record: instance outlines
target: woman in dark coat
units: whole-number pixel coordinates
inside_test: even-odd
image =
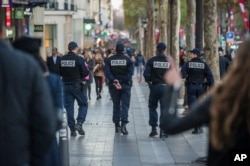
[[[171,64],[172,68],[166,73],[165,78],[168,85],[173,85],[166,88],[165,99],[166,101],[165,106],[166,110],[162,116],[163,120],[161,127],[163,129],[169,134],[175,134],[192,128],[195,126],[208,123],[210,132],[209,136],[208,155],[208,166],[228,166],[234,162],[235,153],[249,152],[250,146],[250,81],[249,77],[250,71],[250,54],[249,50],[250,40],[249,40],[242,43],[239,47],[235,60],[234,60],[230,69],[223,79],[222,82],[212,89],[204,100],[197,103],[194,107],[190,108],[191,110],[189,114],[182,118],[177,118],[176,113],[176,100],[178,96],[178,88],[181,82],[181,78],[177,70],[174,66],[172,61]],[[244,164],[243,162],[238,164]]]
[[[62,82],[59,76],[55,74],[49,73],[46,64],[42,59],[40,55],[40,53],[41,39],[37,38],[24,37],[17,39],[13,44],[14,47],[27,53],[35,59],[43,70],[45,79],[46,79],[50,90],[54,105],[55,114],[57,115],[57,125],[58,123],[57,129],[59,129],[60,125],[60,115],[62,114],[63,106],[63,93]],[[56,132],[55,130],[55,134],[50,146],[49,150],[45,156],[43,163],[39,164],[42,166],[62,166],[61,159],[59,152],[59,149],[56,137]]]

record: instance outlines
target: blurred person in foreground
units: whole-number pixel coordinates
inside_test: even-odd
[[[249,112],[250,104],[250,80],[248,76],[250,69],[250,53],[249,51],[250,39],[240,44],[236,57],[227,73],[224,77],[222,82],[211,89],[207,95],[207,97],[189,109],[192,111],[183,118],[177,118],[176,100],[177,102],[179,88],[181,83],[181,78],[176,68],[171,68],[165,76],[166,83],[172,86],[170,86],[165,89],[165,105],[168,109],[165,110],[163,116],[163,120],[160,127],[165,130],[168,134],[176,134],[192,128],[198,125],[204,124],[208,124],[210,132],[209,133],[208,156],[208,166],[228,166],[234,162],[235,155],[232,156],[232,154],[245,152],[249,152],[250,146],[250,110]]]
[[[51,97],[48,86],[44,78],[40,68],[33,58],[29,57],[26,53],[13,49],[10,44],[3,39],[3,21],[0,16],[0,93],[0,128],[1,132],[0,139],[0,165],[5,166],[38,166],[42,165],[45,155],[50,147],[56,129],[55,116],[53,110],[52,98]]]
[[[52,96],[52,99],[54,106],[53,112],[54,110],[56,117],[57,115],[56,123],[57,121],[57,130],[59,130],[61,126],[63,107],[63,91],[62,82],[59,76],[55,73],[50,73],[46,64],[43,60],[40,54],[40,49],[42,42],[43,41],[39,38],[23,37],[16,39],[13,44],[14,47],[25,52],[30,56],[35,59],[41,68],[43,72],[44,78],[47,82]],[[62,165],[60,155],[58,144],[56,136],[56,132],[55,130],[53,140],[48,152],[46,154],[45,159],[43,165],[46,166],[60,166]]]

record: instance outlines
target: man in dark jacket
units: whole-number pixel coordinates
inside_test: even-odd
[[[230,61],[223,55],[223,50],[220,46],[218,50],[219,54],[219,62],[220,76],[221,80],[226,73],[230,65]]]
[[[47,58],[47,65],[50,72],[60,75],[59,74],[60,58],[60,56],[58,55],[58,51],[57,48],[53,48],[52,51],[52,56]]]
[[[1,132],[0,137],[0,165],[18,165],[22,166],[27,165],[39,165],[48,149],[54,135],[55,129],[55,117],[53,109],[52,101],[47,84],[43,76],[39,65],[30,57],[21,52],[14,50],[7,42],[3,40],[3,30],[1,25],[0,27],[0,102],[0,128]],[[0,25],[2,22],[0,18]]]

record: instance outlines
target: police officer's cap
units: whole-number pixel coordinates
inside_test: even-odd
[[[157,44],[157,50],[160,51],[161,51],[166,49],[166,44],[162,42],[161,42]]]
[[[198,55],[196,56],[200,56],[200,50],[198,48],[194,48],[194,49],[188,51],[188,52]]]
[[[116,47],[116,51],[119,52],[123,52],[124,50],[124,45],[121,43],[117,43]]]
[[[77,43],[73,41],[69,43],[68,46],[68,50],[71,51],[78,47]]]

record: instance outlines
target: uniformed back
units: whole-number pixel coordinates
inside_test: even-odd
[[[60,73],[63,78],[63,81],[66,82],[80,82],[81,80],[81,75],[79,65],[79,58],[81,58],[72,52],[69,52],[69,53],[61,58],[60,67]]]
[[[193,83],[204,83],[205,75],[205,64],[202,60],[198,58],[196,58],[192,59],[192,60],[188,62],[188,74],[187,81]]]
[[[122,54],[117,54],[115,55],[110,57],[110,64],[111,72],[114,74],[112,75],[121,76],[127,73],[128,71],[129,58]]]
[[[151,74],[150,72],[151,78],[151,80],[153,84],[160,84],[158,83],[164,84],[165,82],[163,78],[163,77],[165,73],[169,68],[170,67],[170,63],[167,61],[167,57],[164,55],[158,55],[152,58]]]

